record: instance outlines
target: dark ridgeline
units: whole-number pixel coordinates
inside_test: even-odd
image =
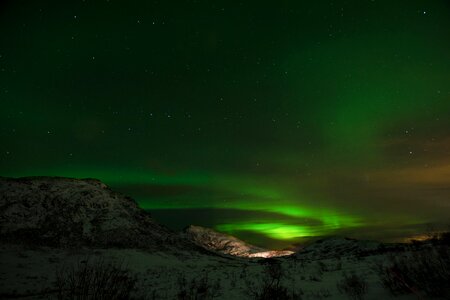
[[[113,191],[106,185],[98,180],[92,179],[76,179],[57,177],[26,177],[17,179],[0,177],[0,240],[4,242],[59,247],[77,247],[81,246],[104,247],[139,248],[166,250],[175,247],[185,250],[199,249],[193,243],[167,228],[153,221],[149,214],[139,207],[133,199]]]

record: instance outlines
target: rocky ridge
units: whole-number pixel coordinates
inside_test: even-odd
[[[269,250],[252,245],[249,244],[233,236],[218,232],[212,229],[199,226],[192,225],[183,230],[186,236],[200,246],[208,250],[224,254],[242,257],[273,257],[284,256],[293,254],[293,252],[281,250],[282,251],[274,250]]]
[[[98,180],[92,179],[76,179],[56,177],[42,177],[8,178],[0,177],[0,241],[62,247],[92,246],[101,247],[108,247],[112,246],[130,248],[159,248],[170,245],[188,249],[198,248],[193,243],[154,221],[147,212],[140,208],[133,199],[113,191],[106,185]]]

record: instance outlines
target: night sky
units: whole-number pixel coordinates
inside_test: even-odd
[[[399,1],[358,0],[336,1],[30,1],[2,1],[0,11],[0,176],[49,175],[100,179],[116,190],[132,196],[160,222],[174,229],[180,229],[190,224],[212,227],[265,247],[280,248],[313,236],[342,235],[367,239],[397,240],[418,235],[430,224],[448,224],[450,219],[450,1]]]

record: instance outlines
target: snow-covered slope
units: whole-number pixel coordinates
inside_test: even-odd
[[[384,244],[374,241],[362,241],[348,238],[340,237],[331,237],[318,240],[296,253],[296,257],[324,258],[333,258],[345,256],[349,256],[370,254],[374,252],[383,250]]]
[[[59,299],[57,279],[70,280],[84,274],[75,271],[89,264],[95,266],[95,261],[121,268],[126,268],[126,274],[137,280],[132,295],[137,299],[276,299],[268,293],[274,282],[286,299],[347,299],[355,296],[339,287],[345,282],[354,285],[354,281],[348,282],[348,274],[353,274],[368,287],[361,295],[361,299],[387,299],[392,297],[390,290],[383,285],[379,269],[392,263],[391,255],[407,256],[429,249],[431,253],[439,253],[430,247],[391,246],[375,242],[359,241],[343,238],[329,238],[314,242],[294,255],[269,259],[256,259],[236,258],[224,255],[212,255],[211,251],[247,257],[272,257],[274,252],[252,246],[233,237],[193,225],[183,234],[175,233],[156,223],[131,199],[115,192],[99,181],[90,179],[80,180],[75,179],[42,177],[11,179],[0,178],[0,299]],[[410,293],[400,299],[417,299],[417,295]],[[420,295],[425,295],[425,291],[419,291]]]
[[[151,248],[172,245],[182,248],[197,248],[193,243],[164,227],[154,222],[146,212],[137,206],[136,202],[132,199],[112,191],[103,183],[94,179],[76,179],[53,177],[33,177],[13,179],[0,177],[0,240],[6,242],[16,242],[52,246],[116,246],[130,248]]]
[[[272,251],[249,244],[233,236],[218,232],[212,229],[199,226],[191,225],[184,230],[185,234],[198,245],[212,251],[224,254],[243,257],[272,257],[283,256],[293,254],[291,251]]]

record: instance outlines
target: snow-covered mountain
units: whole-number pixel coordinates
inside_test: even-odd
[[[205,248],[205,249],[224,254],[242,257],[273,257],[290,255],[294,253],[290,251],[272,251],[249,244],[233,236],[218,232],[212,229],[199,226],[191,225],[184,230],[185,234],[198,245]]]
[[[52,246],[92,246],[101,247],[114,246],[130,248],[158,248],[171,245],[186,249],[198,247],[180,235],[153,221],[147,212],[139,207],[133,199],[113,191],[100,181],[93,179],[75,179],[55,177],[31,177],[14,179],[0,177],[0,240],[7,242],[16,242]]]
[[[402,290],[402,299],[424,298],[431,292],[424,288],[439,287],[448,282],[448,262],[449,248],[433,248],[433,244],[415,245],[387,245],[382,243],[333,237],[317,240],[293,255],[269,259],[256,259],[234,258],[230,255],[245,257],[267,257],[280,256],[283,252],[271,251],[250,245],[234,237],[201,227],[191,226],[183,233],[176,233],[158,224],[130,198],[114,192],[98,180],[39,177],[12,179],[0,177],[0,295],[0,299],[63,299],[59,293],[75,293],[67,299],[81,298],[76,293],[82,291],[88,292],[97,285],[90,285],[91,280],[82,280],[86,274],[106,274],[102,271],[115,272],[137,283],[129,289],[133,299],[255,299],[286,299],[346,299],[350,298],[367,299],[387,299],[397,295],[398,281],[391,271],[392,266],[402,266],[398,261],[410,258],[403,266],[409,277],[426,270],[429,285],[419,284],[417,290]],[[67,289],[64,284],[73,283],[86,283],[78,289]],[[124,281],[120,279],[106,286],[109,290]],[[84,272],[84,270],[100,270],[101,272]],[[418,266],[413,266],[418,258]],[[449,298],[447,292],[443,298]],[[213,252],[228,255],[217,255]]]
[[[330,237],[317,240],[296,253],[296,257],[301,257],[318,258],[322,259],[327,258],[333,258],[347,256],[361,255],[370,254],[374,252],[381,251],[386,247],[384,244],[374,241],[364,241],[342,237]]]

